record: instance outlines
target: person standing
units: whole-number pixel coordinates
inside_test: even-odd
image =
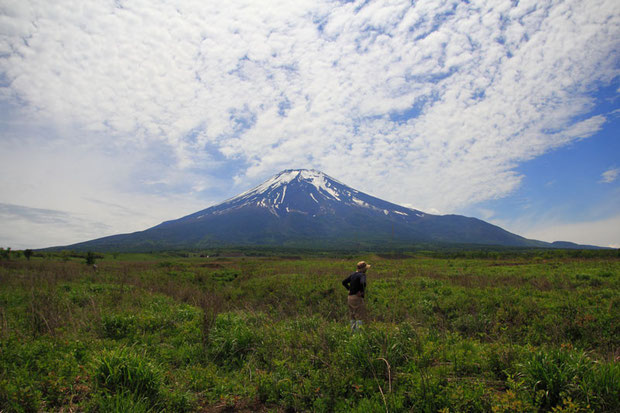
[[[350,316],[351,330],[354,332],[358,331],[366,317],[365,301],[364,303],[366,284],[366,272],[371,266],[364,261],[357,262],[356,271],[355,272],[342,281],[343,286],[349,290],[347,300]]]

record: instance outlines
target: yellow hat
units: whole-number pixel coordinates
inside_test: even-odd
[[[364,271],[371,267],[372,266],[368,264],[364,261],[361,261],[357,263],[357,270],[360,271]]]

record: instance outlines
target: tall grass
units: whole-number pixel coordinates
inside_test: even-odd
[[[617,258],[532,257],[440,258],[414,257],[394,259],[372,256],[344,258],[186,258],[171,256],[133,259],[100,258],[97,273],[80,262],[35,258],[0,261],[0,411],[198,411],[202,410],[357,411],[612,411],[620,409],[618,354],[620,346],[619,278],[620,262]],[[359,334],[352,335],[347,326],[346,292],[340,282],[359,258],[372,262],[366,301],[370,318]]]
[[[157,400],[160,390],[162,379],[162,375],[159,368],[149,361],[145,354],[139,354],[130,348],[122,347],[121,348],[105,351],[101,355],[95,362],[95,380],[97,385],[106,392],[114,394],[121,394],[128,392],[136,396],[145,398],[152,401]]]
[[[571,397],[579,393],[579,385],[583,380],[585,373],[591,370],[591,362],[585,354],[580,352],[568,351],[561,349],[541,350],[536,352],[524,364],[522,368],[525,386],[530,390],[534,403],[541,409],[548,410],[557,405],[564,399]]]

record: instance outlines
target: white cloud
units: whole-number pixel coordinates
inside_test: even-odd
[[[104,236],[141,230],[160,223],[165,219],[171,219],[200,210],[212,203],[207,200],[197,201],[194,190],[183,180],[192,175],[185,171],[181,174],[175,166],[164,167],[165,161],[154,160],[152,151],[142,151],[138,148],[125,147],[123,151],[97,148],[98,139],[90,140],[70,146],[53,141],[47,142],[32,142],[32,138],[8,139],[3,143],[0,167],[0,220],[0,246],[10,246],[14,248],[39,248],[55,245],[64,245]],[[217,180],[211,179],[211,185],[217,185]],[[200,181],[192,178],[191,183]]]
[[[617,0],[594,0],[585,7],[578,0],[511,3],[507,1],[377,2],[295,1],[258,2],[237,0],[208,5],[198,0],[165,1],[8,0],[0,4],[0,101],[20,108],[13,118],[37,123],[54,132],[22,141],[19,126],[0,128],[0,140],[17,139],[23,147],[16,170],[6,165],[13,152],[0,154],[1,172],[14,176],[23,169],[33,190],[20,195],[15,179],[0,180],[0,202],[65,211],[92,211],[77,199],[88,176],[99,181],[116,204],[135,205],[140,212],[160,201],[169,206],[172,219],[175,207],[201,204],[196,192],[222,185],[223,174],[243,188],[230,188],[229,196],[287,167],[315,167],[348,184],[391,201],[415,205],[417,209],[449,211],[484,200],[505,196],[519,186],[521,179],[513,167],[551,149],[595,134],[607,120],[599,115],[581,120],[595,104],[590,89],[617,76],[620,11]],[[50,147],[72,151],[73,157],[59,155],[51,177],[46,174],[40,159]],[[164,193],[151,200],[156,186],[123,181],[137,179],[178,194],[175,202],[166,201]],[[54,179],[80,189],[73,194],[56,187]],[[411,109],[418,116],[410,119],[398,117]],[[161,219],[167,207],[152,215]],[[89,189],[83,196],[95,199]]]
[[[495,211],[492,210],[487,208],[479,208],[478,210],[480,218],[484,220],[488,220],[492,219],[495,215]]]
[[[517,233],[528,238],[542,240],[547,242],[560,241],[568,241],[588,245],[593,245],[616,248],[620,248],[620,215],[616,215],[605,219],[591,221],[569,222],[556,222],[552,221],[535,226]]]
[[[16,249],[36,248],[60,245],[65,245],[71,242],[77,242],[100,237],[102,233],[108,233],[111,228],[103,223],[93,221],[80,214],[75,215],[62,211],[24,207],[19,205],[5,204],[0,204],[0,218],[3,223],[3,235],[0,243],[0,247],[10,247]],[[74,236],[78,233],[82,234],[81,239]]]
[[[601,183],[611,183],[615,182],[617,178],[620,173],[620,168],[612,168],[602,173]]]

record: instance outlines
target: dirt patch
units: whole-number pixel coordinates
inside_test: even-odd
[[[269,407],[265,405],[257,399],[252,400],[240,399],[231,404],[230,402],[222,402],[211,405],[203,406],[199,411],[203,413],[227,413],[231,412],[242,413],[248,413],[257,412],[261,413],[271,411],[273,411],[273,407]],[[285,411],[277,408],[277,412]]]
[[[494,262],[487,265],[492,267],[499,266],[503,267],[504,266],[519,266],[531,264],[532,263],[518,262]]]
[[[222,264],[218,263],[206,263],[198,265],[201,267],[208,268],[213,268],[218,269],[223,267]]]

